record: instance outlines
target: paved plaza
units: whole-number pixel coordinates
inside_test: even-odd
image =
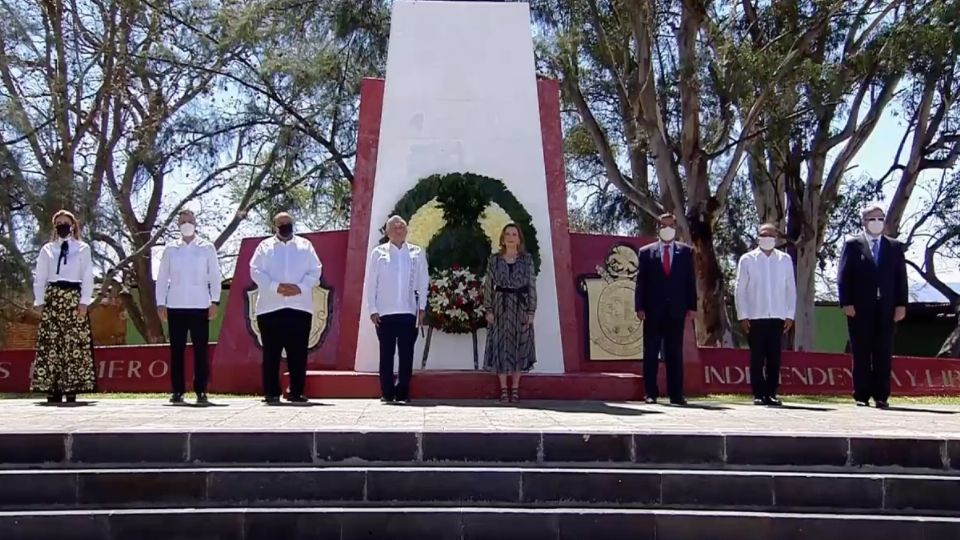
[[[515,406],[483,401],[432,402],[422,401],[406,406],[385,405],[373,400],[319,400],[307,405],[265,406],[253,398],[213,398],[213,407],[172,406],[159,399],[89,399],[74,407],[40,405],[36,399],[0,399],[0,433],[44,431],[68,432],[138,430],[162,431],[287,430],[376,431],[451,431],[645,433],[769,434],[907,437],[960,439],[960,406],[902,404],[885,411],[844,404],[788,405],[779,409],[711,401],[693,402],[686,408],[635,403],[567,402],[527,402]]]

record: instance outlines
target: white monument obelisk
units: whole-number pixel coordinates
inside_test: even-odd
[[[393,8],[368,249],[380,242],[380,229],[395,205],[419,180],[433,174],[470,172],[502,180],[529,212],[537,234],[542,262],[537,284],[538,306],[535,322],[537,361],[534,372],[563,373],[563,353],[561,344],[556,282],[529,7],[526,3],[425,1],[395,1]],[[473,369],[470,336],[455,336],[434,332],[427,369]],[[375,373],[378,369],[378,343],[365,301],[362,308],[355,370]],[[424,339],[418,340],[414,366],[419,367]],[[480,334],[481,363],[485,333]]]

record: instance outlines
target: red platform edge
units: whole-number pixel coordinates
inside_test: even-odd
[[[95,353],[99,390],[106,392],[169,392],[169,348],[164,345],[142,346],[98,347]],[[576,372],[561,374],[528,374],[521,385],[527,398],[544,399],[588,399],[617,401],[642,398],[642,377],[639,373],[621,372]],[[781,394],[849,395],[852,388],[850,355],[785,351],[783,358]],[[960,395],[960,360],[910,357],[895,357],[893,363],[892,396]],[[411,391],[413,398],[460,399],[494,398],[497,388],[496,377],[489,373],[476,371],[415,371]],[[699,392],[691,386],[687,387],[688,394],[746,394],[750,392],[749,351],[742,349],[699,348],[705,390]],[[308,392],[311,397],[332,398],[375,398],[380,394],[377,374],[319,370],[308,375]],[[30,372],[35,353],[31,350],[2,350],[0,354],[0,393],[26,393],[29,388]],[[211,370],[211,384],[231,374],[214,360]],[[259,391],[254,381],[249,389],[232,389],[226,391],[253,393]],[[188,346],[187,373],[192,373],[192,355]],[[640,361],[622,362],[632,368],[640,367]],[[211,358],[217,347],[211,345]]]

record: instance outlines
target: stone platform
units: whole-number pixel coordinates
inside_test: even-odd
[[[502,405],[492,401],[417,401],[407,406],[387,406],[375,400],[317,400],[305,406],[288,404],[267,407],[255,398],[214,398],[211,407],[174,406],[161,399],[105,399],[83,396],[78,406],[48,406],[32,399],[0,399],[0,434],[30,431],[76,432],[93,431],[171,431],[248,430],[449,431],[617,433],[671,433],[789,435],[834,435],[848,437],[905,437],[960,439],[960,406],[898,405],[894,398],[891,409],[858,408],[851,404],[788,404],[780,409],[694,400],[685,408],[629,402],[526,401],[516,405]]]
[[[269,538],[320,539],[399,538],[459,540],[493,538],[560,539],[844,539],[866,535],[922,540],[960,538],[960,409],[935,406],[906,406],[885,411],[842,405],[806,405],[775,409],[703,401],[684,408],[625,403],[531,401],[514,407],[482,402],[418,402],[409,406],[390,406],[367,400],[336,400],[306,405],[265,406],[252,399],[216,399],[211,407],[173,406],[150,400],[105,400],[55,408],[24,400],[0,400],[0,538],[20,540],[46,538],[105,540],[133,538],[231,540]]]

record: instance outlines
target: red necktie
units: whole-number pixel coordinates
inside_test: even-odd
[[[663,254],[662,258],[663,264],[663,269],[666,276],[670,276],[671,264],[670,258],[672,249],[670,245],[665,245],[663,249]]]

